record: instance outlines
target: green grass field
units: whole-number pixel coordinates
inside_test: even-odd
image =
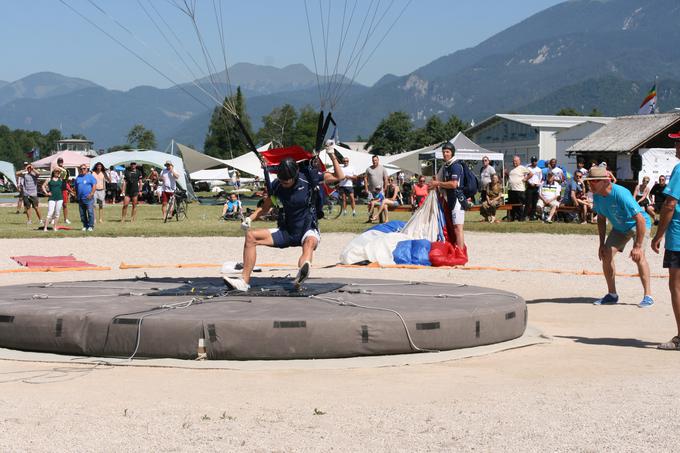
[[[203,236],[239,236],[243,234],[237,221],[219,221],[222,206],[207,206],[194,203],[189,205],[187,220],[162,222],[160,205],[139,205],[138,210],[137,221],[121,223],[121,204],[107,205],[104,211],[105,222],[97,225],[93,233],[82,232],[77,203],[71,203],[68,210],[73,230],[56,232],[39,230],[33,213],[33,225],[27,225],[25,214],[15,214],[15,207],[0,207],[0,238],[70,237],[91,236],[114,237]],[[480,231],[498,233],[543,233],[566,234],[596,234],[596,225],[587,225],[558,223],[546,224],[539,222],[503,222],[495,224],[480,222],[481,217],[476,213],[469,213],[465,226],[466,231]],[[342,232],[361,233],[369,226],[364,223],[366,219],[366,206],[359,206],[357,217],[344,216],[334,220],[321,220],[321,232]],[[390,213],[390,220],[408,220],[410,213],[404,212]],[[265,222],[257,221],[255,227],[275,227],[274,222]],[[46,201],[41,199],[41,214],[44,218],[46,214]]]

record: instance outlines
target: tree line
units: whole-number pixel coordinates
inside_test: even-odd
[[[225,98],[224,105],[234,106],[237,113],[245,128],[256,143],[262,144],[272,142],[275,147],[283,147],[298,145],[306,149],[312,149],[315,143],[318,117],[318,112],[310,106],[303,107],[299,111],[289,104],[274,108],[270,113],[262,117],[262,127],[254,134],[252,127],[252,122],[248,116],[244,97],[239,87],[233,97]],[[393,112],[383,119],[369,138],[366,146],[371,148],[371,152],[378,155],[401,152],[419,148],[451,139],[456,133],[470,126],[452,114],[445,122],[437,116],[430,117],[422,128],[414,128],[410,116],[404,112]],[[213,112],[204,145],[204,153],[219,158],[232,158],[249,152],[239,127],[234,118],[225,107],[216,107]],[[363,141],[360,136],[356,141]]]

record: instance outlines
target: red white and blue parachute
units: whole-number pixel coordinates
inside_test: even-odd
[[[444,199],[439,196],[436,191],[431,191],[423,203],[407,223],[394,221],[374,226],[352,240],[342,251],[340,258],[341,264],[358,264],[377,263],[381,265],[453,266],[466,264],[468,260],[467,249],[461,249],[455,246],[455,234],[449,210]]]

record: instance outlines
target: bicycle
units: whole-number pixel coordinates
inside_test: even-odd
[[[342,201],[338,192],[335,190],[329,194],[325,198],[324,207],[325,217],[329,219],[337,219],[342,213]]]
[[[186,194],[177,190],[169,199],[164,219],[164,223],[165,223],[174,216],[178,222],[181,219],[187,219],[188,217],[187,210],[188,212],[188,206]]]

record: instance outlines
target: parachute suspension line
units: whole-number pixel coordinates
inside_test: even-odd
[[[135,40],[148,49],[153,50],[149,45],[130,30],[109,14],[93,0],[88,0],[88,2],[105,16],[112,22],[132,36]],[[193,81],[192,83],[201,91],[214,101],[219,103],[220,101],[212,96]],[[172,65],[173,68],[178,75],[182,72],[176,66]],[[209,106],[204,103],[199,101],[204,107],[209,108]],[[180,87],[185,93],[189,94],[187,90]],[[144,9],[143,5],[138,0],[138,4]],[[160,56],[160,52],[154,51],[159,56]],[[189,95],[196,100],[197,100],[195,96]],[[120,45],[122,45],[119,41],[115,41]],[[177,85],[174,81],[170,83]],[[151,65],[147,60],[146,64]],[[155,69],[158,73],[161,70]],[[192,71],[188,67],[190,74]],[[123,46],[126,50],[130,50]],[[167,76],[166,79],[171,80]],[[90,21],[88,22],[92,23],[94,22]],[[103,31],[101,28],[97,27],[98,28]]]
[[[98,30],[146,65],[170,83],[179,87],[186,94],[205,107],[209,109],[210,107],[192,93],[180,85],[170,77],[136,52],[116,38],[100,26],[72,6],[65,0],[59,0],[61,3],[73,12]]]
[[[327,32],[326,27],[331,25],[326,23],[324,17],[323,4],[323,0],[318,0],[319,8],[319,14],[321,26],[322,43],[324,51],[324,66],[322,82],[323,82],[323,93],[324,103],[326,103],[328,99],[327,94],[328,72],[328,43],[330,36]],[[330,10],[330,3],[329,5],[329,12]]]
[[[137,2],[140,7],[153,25],[173,51],[178,58],[183,64],[194,80],[199,78],[194,72],[173,43],[172,43],[158,23],[151,15],[147,9],[143,4],[141,0],[137,0]],[[149,6],[154,9],[155,13],[170,31],[174,34],[173,30],[162,17],[153,4],[154,3],[149,2]],[[189,55],[200,71],[200,67],[196,61]],[[175,34],[175,38],[179,43],[179,40]]]
[[[315,49],[311,27],[311,23],[310,21],[307,0],[304,0],[306,18],[309,38],[312,52],[313,60],[317,82],[317,86],[319,94],[320,107],[323,111],[324,105],[323,98],[321,92],[321,85],[320,80]],[[323,116],[323,112],[321,112],[321,116]]]
[[[216,0],[213,0],[213,8],[215,15],[221,47],[224,66],[225,79],[226,87],[226,91],[230,97],[233,95],[231,82],[229,74],[227,59],[225,38],[224,37],[223,15],[222,2],[220,1],[219,11],[216,5]]]
[[[341,80],[344,80],[350,68],[359,43],[368,18],[371,15],[370,12],[373,8],[374,0],[371,1],[362,21],[358,32],[353,46],[347,60],[347,63],[342,75]]]
[[[352,78],[349,84],[345,86],[338,98],[342,97],[349,89],[354,82],[356,78],[363,69],[386,38],[412,2],[412,0],[408,0],[397,16],[380,39],[364,61],[355,73]]]
[[[180,12],[181,11],[188,16],[192,23],[196,37],[200,46],[211,83],[217,97],[221,97],[219,92],[218,85],[215,80],[214,75],[216,71],[216,67],[212,58],[208,50],[197,23],[196,14],[196,0],[183,0],[184,7],[179,7]],[[236,116],[238,115],[232,100],[230,99],[224,104],[226,109],[231,109],[231,113]],[[226,95],[224,99],[229,99]]]
[[[345,26],[347,9],[347,0],[346,0],[344,5],[342,21],[340,31],[340,42],[335,64],[332,72],[330,84],[334,87],[338,84],[342,83],[343,80],[338,73],[340,69],[340,61],[342,53],[351,25],[357,5],[358,0],[355,0],[354,5],[352,8],[349,19],[347,21],[347,26]],[[331,109],[334,109],[336,103],[332,101],[333,96],[331,96]]]

